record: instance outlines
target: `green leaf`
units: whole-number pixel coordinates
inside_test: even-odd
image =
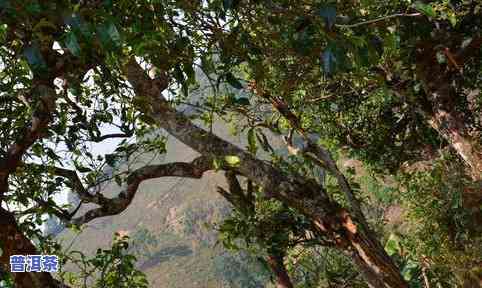
[[[32,151],[35,156],[40,157],[45,154],[44,151],[43,146],[41,144],[37,143],[36,142],[33,146],[32,144]]]
[[[225,156],[225,160],[228,165],[232,167],[238,167],[241,161],[239,157],[234,155],[228,155],[230,156]]]
[[[396,254],[400,251],[400,239],[396,234],[392,233],[387,241],[385,245],[385,250],[389,256],[392,256]]]
[[[222,164],[218,159],[214,159],[213,162],[214,169],[215,171],[219,171],[221,169],[222,165]]]
[[[433,8],[430,4],[426,4],[419,1],[418,0],[415,4],[415,9],[429,17],[435,17],[436,15],[436,14]]]
[[[250,102],[248,98],[244,97],[238,97],[240,98],[235,98],[234,100],[234,104],[244,106],[249,106],[250,104]]]
[[[188,79],[187,79],[190,84],[194,84],[195,82],[195,72],[193,67],[193,63],[183,63],[183,72],[187,75]]]
[[[323,52],[322,56],[323,64],[323,70],[327,75],[331,75],[333,72],[334,68],[336,64],[336,58],[331,48],[329,47],[327,47]]]
[[[115,181],[118,186],[122,186],[122,182],[123,182],[122,178],[118,175],[117,174],[114,178]]]
[[[223,6],[224,10],[230,10],[233,6],[233,4],[234,0],[223,0]]]
[[[92,170],[90,168],[83,166],[79,164],[77,164],[75,165],[77,170],[82,173],[85,173],[92,172]]]
[[[108,165],[112,167],[114,167],[116,163],[117,159],[117,156],[114,154],[106,154],[105,156],[105,160]]]
[[[99,27],[97,30],[101,43],[106,47],[119,47],[120,45],[121,38],[119,33],[114,23],[112,22],[107,22]]]
[[[35,43],[30,46],[26,47],[24,51],[24,55],[26,59],[32,70],[43,70],[47,68],[47,66],[38,46],[36,43]]]
[[[446,17],[448,17],[448,19],[453,27],[455,27],[457,23],[457,19],[455,14],[450,14]]]
[[[256,133],[254,128],[250,128],[252,129],[249,129],[247,134],[248,142],[248,151],[252,153],[252,154],[256,154],[257,150]]]
[[[80,46],[77,39],[76,35],[72,32],[69,32],[66,37],[65,41],[65,45],[73,55],[79,57],[80,55]]]
[[[405,280],[408,281],[412,280],[416,275],[419,269],[419,264],[411,260],[409,260],[405,266],[403,268],[401,272],[402,275]]]
[[[201,57],[201,61],[202,69],[203,69],[205,73],[210,74],[214,72],[215,72],[215,68],[211,57],[203,56]]]
[[[365,46],[366,47],[362,47],[358,48],[358,60],[361,66],[368,66],[370,62],[369,61],[369,51],[367,47]]]
[[[57,161],[61,159],[61,157],[56,154],[52,149],[48,148],[47,147],[46,152],[47,156],[51,159],[55,161]]]
[[[230,72],[228,73],[227,73],[225,77],[226,77],[226,81],[233,87],[237,89],[242,89],[243,87],[243,86],[235,76]]]
[[[331,29],[334,24],[335,24],[336,18],[336,7],[330,6],[324,6],[326,7],[322,7],[319,11],[319,15],[325,20],[325,24],[328,29]]]

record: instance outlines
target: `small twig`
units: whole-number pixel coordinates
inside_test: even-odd
[[[108,134],[96,137],[91,140],[94,142],[99,143],[104,141],[104,140],[116,138],[129,138],[133,136],[135,131],[131,130],[126,133],[116,133]]]
[[[393,18],[404,17],[418,17],[424,15],[421,13],[397,13],[399,14],[394,14],[377,18],[374,19],[361,22],[352,24],[335,24],[336,27],[343,28],[352,28],[360,26],[367,25],[371,24],[388,20]]]

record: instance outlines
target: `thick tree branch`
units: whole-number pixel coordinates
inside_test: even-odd
[[[146,73],[134,59],[131,59],[125,67],[127,78],[134,88],[137,97],[143,98],[149,102],[151,107],[149,114],[158,124],[170,134],[188,146],[205,156],[215,159],[222,159],[227,156],[235,156],[239,158],[240,165],[236,167],[238,172],[249,179],[275,194],[269,196],[287,199],[300,199],[300,194],[306,193],[319,195],[320,190],[319,186],[306,183],[301,179],[289,175],[285,175],[279,170],[267,162],[261,161],[253,157],[250,153],[193,124],[188,118],[181,113],[170,107],[168,102],[163,97],[160,93],[163,86],[148,77]],[[300,191],[299,187],[305,187],[304,191]],[[327,197],[319,200],[324,201],[328,201]]]
[[[107,198],[100,193],[92,194],[87,191],[76,171],[58,167],[49,167],[38,164],[25,164],[26,166],[41,167],[57,176],[64,177],[70,181],[67,185],[78,195],[82,202],[87,203],[93,203],[101,206],[86,212],[83,216],[72,219],[79,207],[78,207],[71,213],[61,210],[54,210],[55,215],[65,222],[80,225],[84,224],[96,218],[117,214],[123,211],[127,208],[134,197],[141,182],[145,180],[163,177],[179,177],[200,178],[205,171],[213,169],[213,160],[207,157],[198,157],[189,163],[181,162],[145,166],[131,172],[127,177],[127,187],[119,193],[118,197],[112,198]],[[34,200],[42,207],[46,207],[46,202],[39,199]]]
[[[281,99],[273,100],[274,98],[265,92],[263,92],[262,98],[269,99],[275,109],[289,122],[291,127],[299,133],[307,143],[307,148],[302,152],[316,164],[322,168],[327,169],[337,180],[338,185],[343,193],[344,193],[347,200],[352,211],[356,217],[362,224],[368,228],[359,200],[355,196],[348,181],[344,175],[339,169],[335,161],[328,150],[314,142],[307,134],[301,125],[301,122],[295,114],[291,112],[288,106]]]
[[[359,227],[353,222],[350,214],[336,203],[331,201],[321,186],[314,182],[294,174],[286,174],[270,164],[255,158],[249,153],[211,133],[202,129],[195,125],[181,113],[170,107],[167,101],[161,95],[162,89],[168,83],[167,79],[161,81],[151,80],[132,57],[124,67],[126,77],[133,87],[137,97],[150,104],[150,112],[139,106],[140,110],[146,112],[160,127],[185,144],[203,155],[212,159],[222,159],[227,156],[234,156],[238,158],[236,171],[261,186],[266,195],[275,198],[296,209],[313,221],[313,225],[322,233],[337,242],[337,248],[351,254],[369,282],[372,287],[401,288],[408,287],[393,262],[383,249],[373,233],[363,227]]]
[[[34,101],[26,104],[34,109],[30,122],[27,126],[22,128],[21,134],[7,149],[0,159],[0,204],[9,190],[9,177],[22,163],[22,159],[33,144],[40,139],[48,135],[48,127],[52,120],[55,112],[57,97],[53,81],[58,77],[62,78],[67,75],[82,78],[86,71],[98,64],[97,59],[89,58],[89,62],[85,63],[84,58],[72,56],[69,52],[61,55],[52,50],[54,39],[53,35],[63,31],[63,17],[58,17],[61,23],[56,23],[54,29],[49,29],[49,35],[43,34],[39,49],[42,57],[45,62],[47,69],[41,72],[32,67],[33,79],[32,84],[28,88],[30,92],[27,98]],[[6,210],[0,205],[0,241],[2,253],[0,253],[0,262],[5,271],[9,271],[9,257],[14,254],[35,255],[40,253],[19,227],[13,213]],[[29,273],[12,273],[16,287],[20,288],[43,287],[67,287],[60,284],[48,273]],[[7,43],[17,39],[24,46],[31,45],[31,30],[26,32],[19,40],[16,33],[23,30],[18,23],[30,23],[34,26],[40,26],[37,20],[41,19],[45,20],[44,16],[40,15],[34,19],[27,19],[28,12],[20,17],[7,17],[4,22],[8,23]],[[27,47],[18,47],[20,52]],[[18,58],[23,56],[19,53]],[[64,213],[59,211],[59,215]],[[0,14],[4,13],[3,9]]]
[[[275,276],[275,280],[276,288],[292,288],[294,287],[292,283],[291,279],[286,269],[284,262],[284,255],[277,254],[271,253],[267,258],[267,262],[268,264]]]
[[[50,171],[55,175],[65,178],[69,180],[68,186],[78,195],[80,199],[84,202],[94,203],[100,205],[107,200],[103,195],[99,193],[93,194],[89,193],[87,189],[84,186],[79,176],[76,171],[63,168],[59,167],[49,167]]]
[[[39,254],[37,249],[27,237],[25,237],[24,232],[20,230],[13,214],[2,207],[0,207],[0,243],[2,243],[2,252],[0,255],[0,262],[2,264],[4,271],[10,271],[9,262],[9,257],[12,255],[35,255]],[[50,287],[54,288],[59,287],[68,287],[61,284],[48,273],[24,272],[26,273],[12,273],[15,283],[15,287],[20,288],[43,287]]]
[[[212,158],[200,156],[189,163],[183,162],[178,162],[156,165],[145,166],[134,171],[127,177],[127,181],[125,189],[122,190],[116,198],[104,198],[98,203],[100,207],[88,211],[83,215],[69,222],[76,225],[81,225],[91,221],[96,218],[119,214],[128,207],[137,192],[139,185],[145,180],[163,177],[201,178],[204,172],[214,169]]]
[[[32,90],[32,97],[38,97],[39,99],[38,105],[32,116],[32,119],[29,125],[20,139],[8,148],[6,157],[0,160],[0,200],[8,190],[8,180],[9,176],[19,165],[24,154],[36,140],[44,136],[48,125],[50,123],[55,106],[56,94],[54,88],[39,83],[34,86]]]
[[[477,149],[477,143],[479,140],[471,136],[468,128],[463,120],[463,116],[454,108],[457,96],[452,84],[454,76],[438,62],[436,57],[437,49],[435,44],[431,42],[421,42],[418,46],[416,57],[417,70],[417,75],[420,79],[427,99],[431,106],[431,110],[427,112],[429,124],[443,137],[470,168],[472,177],[476,182],[482,180],[482,152]],[[475,52],[480,53],[481,38],[476,38],[460,53],[461,57],[472,57]],[[458,61],[462,68],[463,62]]]

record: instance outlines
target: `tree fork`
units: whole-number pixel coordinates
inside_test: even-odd
[[[349,213],[330,200],[319,185],[283,173],[271,165],[253,157],[240,148],[195,125],[181,113],[170,107],[168,103],[161,94],[162,90],[167,86],[167,81],[158,81],[150,79],[146,73],[132,57],[124,68],[124,72],[135,91],[137,97],[146,98],[151,104],[150,116],[157,122],[159,126],[183,143],[205,156],[216,158],[234,155],[240,158],[240,163],[236,169],[239,173],[262,186],[267,193],[274,193],[269,196],[277,199],[296,209],[311,219],[318,227],[322,233],[329,234],[331,239],[341,242],[338,247],[342,251],[350,254],[370,285],[377,288],[405,288],[409,286],[401,276],[398,269],[393,261],[386,253],[374,234],[369,232],[360,225],[354,224]]]

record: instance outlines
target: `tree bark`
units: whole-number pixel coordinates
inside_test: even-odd
[[[393,261],[379,244],[377,239],[375,239],[369,235],[359,235],[356,240],[352,241],[350,246],[354,248],[354,250],[351,255],[354,262],[366,280],[369,287],[376,288],[380,287],[389,288],[407,288],[409,287],[405,280],[401,276],[398,268]]]
[[[282,256],[272,254],[267,257],[268,266],[269,265],[274,274],[275,278],[275,280],[276,288],[292,288],[294,287],[288,274],[285,267]]]
[[[472,139],[467,133],[463,121],[452,112],[441,109],[437,109],[433,114],[430,120],[431,125],[451,146],[470,168],[472,178],[476,181],[482,180],[482,156],[481,152],[476,150],[476,143],[477,139]]]
[[[24,135],[7,150],[7,154],[5,158],[0,159],[0,203],[8,190],[10,174],[18,167],[25,153],[35,141],[43,137],[52,118],[52,114],[55,108],[55,103],[56,97],[55,90],[49,85],[40,82],[34,84],[32,90],[33,95],[37,95],[40,99],[37,110],[33,113],[31,122]],[[39,254],[36,248],[19,228],[16,220],[12,213],[0,206],[0,246],[2,250],[0,257],[0,264],[4,271],[10,271],[10,256],[15,255],[37,255]],[[43,272],[41,273],[23,272],[25,273],[12,273],[15,284],[17,288],[28,288],[61,287],[59,283],[48,273]]]
[[[336,248],[342,251],[354,261],[354,263],[366,280],[369,287],[378,288],[408,288],[408,285],[401,275],[398,268],[394,262],[386,252],[374,233],[368,229],[361,223],[355,223],[348,211],[340,207],[335,203],[331,203],[331,206],[335,207],[332,212],[328,214],[317,211],[313,212],[314,223],[319,229],[322,235],[329,235],[334,239]]]
[[[9,263],[11,255],[37,255],[39,254],[36,248],[19,228],[13,214],[1,207],[0,208],[0,240],[2,251],[0,258],[0,264],[4,271],[10,271],[10,267]],[[48,273],[42,272],[26,272],[22,273],[11,273],[13,277],[16,288],[41,288],[68,287],[66,286],[62,285]]]
[[[454,109],[457,96],[453,87],[455,72],[451,70],[450,65],[443,65],[437,62],[437,56],[436,42],[432,41],[428,43],[421,43],[417,51],[417,74],[421,81],[430,107],[429,115],[429,123],[449,144],[465,163],[469,166],[472,178],[476,181],[482,180],[482,151],[478,151],[477,139],[471,136],[463,120],[463,117]],[[459,61],[461,65],[471,51],[466,51],[466,53],[453,61]],[[474,45],[469,45],[466,49],[480,50],[480,42],[476,41]],[[449,51],[447,47],[445,51]]]

